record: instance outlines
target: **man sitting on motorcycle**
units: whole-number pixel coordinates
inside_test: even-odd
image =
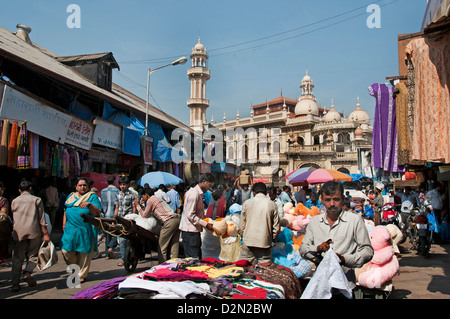
[[[412,209],[418,206],[419,206],[419,198],[418,194],[409,187],[408,186],[404,188],[403,192],[395,191],[395,195],[400,197],[401,199],[401,218],[405,228],[406,226],[407,228],[406,222]]]

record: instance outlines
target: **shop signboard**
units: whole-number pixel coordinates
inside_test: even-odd
[[[68,131],[72,118],[73,117],[47,105],[35,99],[8,86],[5,86],[4,92],[1,105],[0,116],[3,118],[20,121],[27,121],[27,129],[34,133],[59,143],[64,144],[66,141]]]
[[[229,174],[236,175],[236,171],[234,166],[222,162],[220,163],[215,162],[211,164],[211,172],[221,173],[225,173]]]
[[[94,129],[92,124],[84,120],[74,117],[73,117],[67,130],[66,143],[70,144],[85,150],[90,150],[92,145],[92,140]]]
[[[114,123],[104,120],[100,118],[96,117],[93,122],[95,126],[94,131],[92,143],[104,146],[115,149],[122,150],[122,127]]]
[[[261,177],[257,178],[254,178],[252,179],[253,183],[257,183],[259,182],[267,184],[272,182],[272,179],[269,177]]]
[[[152,165],[153,163],[153,138],[148,136],[141,136],[141,145],[143,153],[144,161],[144,163],[148,165]]]

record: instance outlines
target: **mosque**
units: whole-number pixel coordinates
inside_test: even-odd
[[[191,53],[192,66],[188,71],[188,77],[191,82],[191,95],[187,103],[191,111],[190,125],[193,129],[202,130],[212,127],[219,129],[224,135],[224,156],[227,164],[236,165],[239,171],[248,169],[255,180],[278,186],[289,185],[284,177],[288,173],[302,167],[311,167],[331,169],[349,173],[359,173],[370,176],[372,137],[372,129],[368,113],[361,108],[358,97],[355,109],[346,117],[335,109],[333,99],[329,108],[317,104],[313,81],[307,71],[300,84],[301,94],[297,100],[282,95],[258,105],[252,105],[249,117],[241,118],[238,111],[234,119],[226,119],[225,114],[222,122],[206,122],[206,110],[210,102],[206,98],[206,81],[210,79],[210,73],[206,65],[207,56],[206,49],[199,39]]]

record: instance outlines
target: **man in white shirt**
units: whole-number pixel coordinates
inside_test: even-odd
[[[372,259],[374,252],[367,229],[361,216],[348,211],[343,211],[342,208],[344,201],[344,190],[342,184],[334,181],[324,183],[321,189],[322,202],[326,209],[325,213],[312,217],[309,223],[300,248],[300,253],[302,257],[310,259],[321,258],[322,254],[332,248],[340,260],[343,269],[349,282],[350,288],[355,288],[356,278],[353,268],[359,268]]]
[[[154,195],[159,198],[163,200],[168,204],[172,203],[171,202],[170,198],[168,196],[165,191],[166,188],[164,184],[160,184],[157,191],[156,191]]]

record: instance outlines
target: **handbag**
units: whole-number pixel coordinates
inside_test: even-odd
[[[58,258],[56,248],[52,242],[51,241],[47,243],[44,241],[41,245],[41,246],[38,253],[38,259],[37,268],[41,271],[42,271],[56,264],[58,260]]]

